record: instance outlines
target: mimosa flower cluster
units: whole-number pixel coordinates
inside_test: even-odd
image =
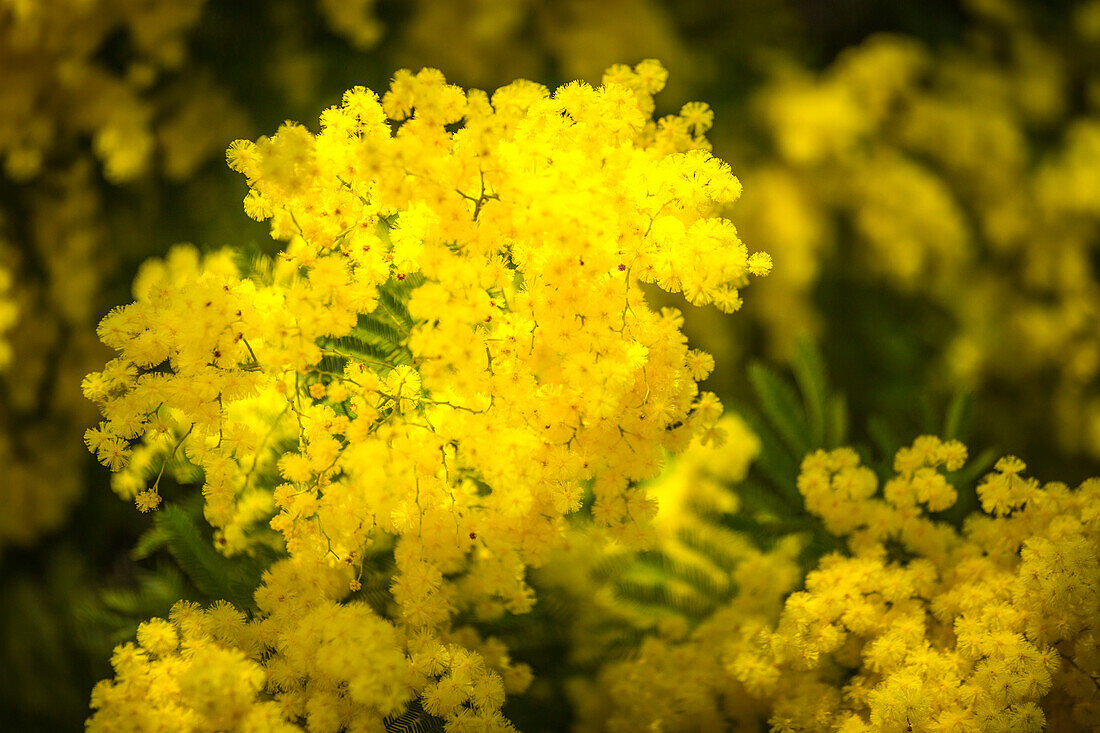
[[[208,84],[185,81],[159,83],[186,62],[186,36],[198,21],[205,1],[124,3],[107,0],[68,2],[53,3],[0,2],[0,173],[6,182],[0,210],[0,262],[12,275],[7,295],[22,317],[13,323],[7,308],[3,317],[7,364],[0,382],[4,396],[0,410],[0,459],[6,467],[0,494],[7,509],[0,518],[0,545],[29,544],[62,523],[82,489],[85,465],[76,441],[96,415],[76,387],[82,375],[103,360],[93,328],[107,301],[108,276],[126,246],[125,237],[109,235],[110,212],[99,188],[104,178],[113,185],[129,182],[148,172],[157,152],[169,177],[188,177],[218,146],[219,134],[239,123],[240,115]],[[206,119],[220,119],[227,127],[209,124]]]
[[[220,550],[229,556],[269,546],[284,548],[299,584],[341,570],[352,593],[378,558],[391,553],[397,568],[392,585],[394,642],[415,666],[419,649],[444,643],[457,613],[486,618],[529,610],[534,599],[525,574],[561,542],[566,518],[591,496],[593,517],[614,539],[634,546],[646,540],[655,504],[636,484],[659,473],[665,451],[679,452],[694,438],[721,441],[719,400],[696,386],[714,367],[710,356],[688,348],[676,310],[652,311],[639,285],[650,281],[695,303],[734,312],[750,276],[770,270],[768,255],[750,253],[715,207],[736,199],[741,187],[726,164],[710,156],[704,134],[712,119],[704,105],[686,105],[681,115],[652,120],[653,99],[668,75],[656,61],[610,68],[598,89],[576,81],[555,91],[521,80],[489,94],[448,85],[439,71],[398,72],[383,98],[359,86],[322,114],[319,135],[289,122],[270,138],[233,143],[228,162],[250,182],[245,212],[271,222],[272,236],[288,243],[277,259],[242,272],[227,252],[202,258],[186,248],[146,268],[135,285],[136,302],[110,312],[98,333],[119,356],[84,380],[84,393],[100,405],[105,421],[85,435],[88,446],[117,476],[114,487],[145,511],[157,508],[166,471],[185,481],[200,468],[205,510]],[[457,730],[506,728],[498,712],[504,696],[484,654],[477,661],[428,664],[437,681],[414,675],[394,698],[357,697],[355,681],[298,666],[304,709],[285,698],[285,720],[300,720],[311,705],[334,705],[337,728],[390,713],[413,696]],[[283,689],[278,665],[264,649],[289,650],[306,638],[290,637],[260,645],[269,691]],[[95,719],[105,727],[129,719],[129,694],[105,699]],[[287,594],[276,593],[269,609],[257,594],[262,611],[276,619]],[[346,682],[317,703],[323,679]]]
[[[160,730],[185,731],[234,730],[277,733],[303,730],[289,721],[303,721],[308,731],[380,730],[386,717],[399,717],[416,691],[422,691],[424,710],[447,719],[452,730],[511,730],[499,712],[506,692],[522,692],[531,676],[523,666],[512,666],[501,646],[490,639],[483,641],[468,627],[440,637],[392,625],[362,601],[339,602],[349,594],[347,569],[305,568],[289,559],[273,566],[255,595],[258,611],[252,619],[223,600],[206,609],[185,600],[175,604],[168,619],[151,619],[137,629],[137,643],[119,645],[111,660],[116,679],[102,681],[92,693],[92,707],[99,710],[89,721],[89,730]]]
[[[983,479],[961,443],[924,436],[882,465],[845,444],[871,413],[973,386],[981,424],[972,444],[1006,442],[1047,475],[1094,475],[1088,454],[1100,455],[1098,236],[1100,220],[1100,0],[1072,0],[1057,13],[1021,0],[974,0],[951,12],[942,37],[873,35],[813,70],[793,60],[827,50],[799,3],[632,0],[411,0],[284,0],[261,9],[203,0],[0,0],[0,454],[1,664],[14,671],[0,695],[0,717],[17,729],[65,729],[87,714],[90,731],[579,730],[971,731],[1094,730],[1100,717],[1098,482],[1040,484],[1011,456]],[[757,343],[792,359],[800,396],[749,375],[760,406],[737,419],[700,385],[720,362],[748,357]],[[847,407],[792,345],[805,331],[822,335],[829,368],[868,385]],[[314,121],[232,144],[227,171],[207,164],[273,110],[311,119],[320,99],[339,102]],[[513,83],[491,93],[458,88],[454,79],[491,89],[512,78],[594,78],[613,59],[665,58],[674,80],[657,61],[608,68],[601,85]],[[270,226],[274,242],[216,251],[158,241],[245,242],[257,236],[226,185],[247,186],[245,214]],[[895,363],[888,381],[843,348],[852,334]],[[448,69],[398,72],[387,92],[334,86],[406,64]],[[715,139],[708,105],[669,102],[700,86],[730,126]],[[776,255],[777,272],[749,290],[752,314],[737,314],[743,287],[772,264],[740,239]],[[739,394],[743,369],[724,368],[706,388]],[[109,675],[88,698],[90,667],[116,645]],[[883,447],[909,429],[891,419],[868,425]],[[111,311],[143,259],[131,303]],[[105,482],[141,513],[113,506]],[[80,522],[57,534],[81,495]],[[124,533],[143,531],[129,560]],[[736,160],[741,185],[714,149]],[[659,308],[682,298],[703,308]]]
[[[1085,730],[1093,727],[1100,700],[1097,685],[1100,669],[1095,626],[1100,613],[1100,482],[1092,478],[1075,489],[1024,477],[1024,462],[1005,456],[977,487],[984,513],[971,514],[960,531],[927,515],[955,502],[946,473],[961,467],[966,451],[960,444],[925,437],[899,452],[893,465],[898,474],[882,487],[882,498],[866,498],[877,490],[877,480],[851,450],[815,453],[804,460],[799,484],[809,506],[839,535],[847,536],[851,554],[826,557],[806,578],[805,590],[788,597],[776,628],[757,637],[758,649],[730,658],[730,671],[751,691],[772,701],[772,730],[816,730],[869,731],[908,725],[931,731],[1016,731]]]
[[[600,676],[604,697],[581,696],[593,729],[637,730],[650,725],[687,730],[734,728],[766,719],[773,732],[833,730],[866,733],[890,730],[969,731],[1093,730],[1099,705],[1100,652],[1095,638],[1100,599],[1100,480],[1090,479],[1075,489],[1026,477],[1023,461],[1005,456],[978,486],[982,510],[966,518],[961,531],[929,515],[955,502],[949,479],[967,458],[962,444],[926,436],[896,454],[895,476],[882,485],[853,450],[819,451],[805,458],[798,484],[810,508],[836,536],[847,540],[848,552],[829,554],[804,577],[804,588],[768,607],[770,584],[743,583],[733,602],[680,639],[667,635],[646,640],[637,659],[610,664]],[[783,577],[773,560],[768,566],[770,578]]]
[[[193,181],[203,165],[223,151],[226,138],[247,132],[246,115],[225,88],[213,83],[187,51],[207,7],[205,0],[135,2],[99,0],[42,3],[0,0],[0,67],[4,81],[0,94],[0,175],[9,182],[0,205],[0,265],[12,275],[1,296],[9,305],[0,306],[0,363],[7,365],[0,389],[10,393],[0,408],[0,457],[9,470],[0,492],[8,509],[0,519],[0,547],[10,542],[29,544],[64,520],[72,503],[80,494],[85,465],[73,443],[96,418],[72,380],[102,362],[93,324],[109,301],[105,292],[122,284],[108,277],[128,250],[148,251],[149,241],[138,241],[130,210],[123,225],[116,223],[121,197],[110,202],[98,190],[105,180],[111,187],[163,179]],[[370,2],[311,2],[326,21],[361,48],[376,41],[379,31]],[[26,316],[21,323],[13,320],[12,307]]]

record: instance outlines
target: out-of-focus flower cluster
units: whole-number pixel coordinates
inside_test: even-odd
[[[564,78],[586,78],[617,61],[643,54],[655,56],[678,75],[694,75],[698,55],[678,34],[668,9],[654,0],[617,0],[595,3],[573,0],[558,2],[551,0],[467,0],[445,3],[423,0],[413,3],[414,10],[407,24],[398,29],[398,60],[419,63],[427,61],[469,84],[489,86],[498,83],[501,67],[516,75],[540,79],[550,62]],[[438,41],[442,36],[452,40],[444,45]]]
[[[65,520],[71,503],[81,492],[83,459],[71,440],[96,417],[75,382],[103,356],[94,336],[94,312],[103,264],[95,259],[103,236],[95,214],[101,200],[90,183],[91,172],[87,164],[76,164],[64,172],[43,176],[49,184],[26,191],[21,203],[29,214],[16,231],[14,218],[0,219],[0,261],[7,277],[2,309],[4,365],[0,375],[0,454],[5,476],[0,483],[0,498],[8,509],[0,517],[0,548],[9,544],[29,544],[42,532],[56,528]],[[37,246],[31,249],[16,245],[20,237],[31,239]]]
[[[105,175],[116,182],[132,178],[147,166],[156,141],[151,126],[155,108],[148,94],[160,74],[180,67],[186,60],[186,33],[198,20],[206,0],[179,2],[90,2],[71,0],[47,4],[6,0],[0,7],[0,68],[5,69],[5,81],[0,96],[0,144],[5,175],[19,181],[34,179],[55,155],[68,156],[82,136],[91,136],[96,156],[102,161]],[[123,37],[129,46],[124,68],[116,68],[103,57],[104,45],[122,42]],[[204,95],[194,95],[197,103]]]
[[[130,225],[111,221],[119,215],[103,192],[103,185],[151,187],[153,181],[189,182],[212,157],[219,156],[228,140],[248,129],[247,115],[228,89],[188,56],[193,34],[200,30],[207,0],[136,2],[128,0],[65,0],[55,3],[0,1],[0,67],[4,80],[0,93],[0,175],[11,184],[0,199],[0,264],[8,274],[0,325],[3,336],[0,359],[6,366],[0,387],[10,395],[0,402],[0,455],[10,474],[0,486],[7,510],[0,522],[0,544],[28,544],[63,521],[81,490],[83,463],[72,444],[96,415],[72,386],[73,374],[90,370],[102,356],[91,331],[118,283],[113,274],[123,250],[150,247]],[[317,10],[334,31],[364,49],[377,41],[380,29],[370,3],[317,2]]]
[[[189,75],[172,76],[186,61],[186,39],[205,6],[201,2],[83,2],[35,3],[11,1],[0,4],[0,66],[5,80],[0,91],[0,156],[7,185],[0,206],[0,258],[12,281],[6,295],[20,316],[13,325],[10,312],[4,316],[8,358],[0,387],[8,396],[0,402],[0,457],[6,468],[0,492],[8,509],[0,522],[0,547],[10,543],[27,544],[64,521],[71,503],[81,493],[82,461],[71,441],[95,418],[71,381],[102,358],[92,333],[108,287],[107,276],[117,260],[117,250],[108,245],[108,224],[99,173],[113,184],[130,181],[146,172],[157,150],[168,174],[180,178],[190,175],[203,159],[222,145],[217,120],[232,129],[239,117],[223,96]]]
[[[0,370],[4,369],[10,364],[12,357],[12,349],[7,337],[18,316],[18,308],[12,297],[12,277],[11,270],[5,266],[0,266]]]
[[[1097,339],[1100,302],[1095,255],[1100,218],[1100,79],[1097,75],[1100,5],[1082,2],[1052,25],[1038,22],[1037,9],[1011,2],[971,3],[976,19],[960,42],[933,45],[908,36],[878,35],[843,51],[830,66],[816,73],[791,63],[774,65],[772,82],[754,94],[757,118],[774,147],[742,174],[752,192],[740,217],[748,237],[770,250],[784,265],[760,292],[759,313],[776,348],[786,351],[796,335],[835,316],[817,311],[812,290],[830,262],[906,296],[924,297],[952,319],[949,335],[939,343],[939,370],[950,383],[999,390],[1008,397],[999,414],[1009,416],[1021,401],[1045,405],[1052,397],[1054,409],[1021,427],[1053,432],[1064,450],[1100,455],[1100,343]]]

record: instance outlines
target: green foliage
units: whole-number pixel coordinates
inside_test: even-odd
[[[365,601],[375,612],[384,617],[392,617],[395,605],[391,590],[392,581],[396,570],[396,564],[391,553],[380,553],[374,557],[364,561],[359,579],[362,588],[354,594],[356,599]]]
[[[761,411],[768,422],[768,428],[783,441],[790,454],[797,456],[806,454],[810,449],[812,444],[806,414],[801,407],[797,395],[790,385],[771,369],[755,361],[748,368],[749,377]]]
[[[323,348],[337,352],[341,356],[333,357],[327,355],[321,365],[324,371],[335,371],[335,367],[342,368],[347,359],[351,358],[382,363],[392,356],[392,352],[398,347],[386,347],[365,339],[358,335],[350,335],[337,338],[325,338],[322,343]]]
[[[168,539],[168,535],[162,526],[155,521],[153,525],[139,536],[130,554],[131,559],[137,561],[148,559],[167,545]]]
[[[755,404],[739,406],[739,410],[761,441],[761,453],[754,464],[752,480],[748,481],[743,496],[750,508],[782,513],[801,512],[802,503],[795,484],[802,458],[808,453],[818,449],[831,449],[846,443],[848,435],[848,415],[845,397],[832,391],[821,355],[809,341],[799,340],[792,363],[795,383],[779,375],[774,369],[758,362],[748,365]]]
[[[769,549],[777,539],[792,532],[804,533],[807,541],[803,560],[810,562],[835,547],[835,542],[816,519],[806,513],[797,480],[803,458],[814,450],[835,448],[848,442],[848,413],[846,398],[832,389],[821,354],[813,344],[803,339],[797,343],[791,365],[793,381],[758,361],[749,365],[749,375],[755,403],[738,408],[761,441],[761,451],[746,480],[732,488],[740,498],[741,509],[738,513],[710,518],[726,528],[746,536],[763,549]]]
[[[252,593],[258,586],[263,571],[274,557],[262,557],[238,556],[230,559],[217,551],[208,531],[201,526],[194,515],[178,505],[169,505],[160,510],[156,517],[156,530],[163,535],[165,546],[182,571],[207,602],[223,599],[242,609],[253,609]]]
[[[394,357],[400,353],[402,344],[407,335],[398,328],[404,328],[396,316],[390,317],[380,303],[378,308],[383,310],[382,314],[377,310],[371,314],[360,314],[357,325],[352,337],[382,349],[387,358]]]
[[[961,390],[954,395],[948,407],[940,437],[946,440],[959,440],[965,442],[970,432],[973,403],[973,396],[969,391]]]
[[[419,700],[413,700],[401,715],[386,718],[384,724],[386,733],[442,733],[445,729],[443,720],[424,711]]]
[[[360,314],[356,326],[350,334],[342,337],[321,339],[319,343],[322,348],[335,354],[326,355],[320,365],[321,371],[340,374],[349,360],[360,361],[372,366],[389,367],[411,363],[412,357],[405,344],[407,337],[415,322],[407,310],[407,303],[411,292],[425,281],[421,274],[413,274],[400,281],[390,280],[379,289],[377,306],[372,314]]]
[[[151,527],[140,535],[130,556],[133,561],[155,560],[152,569],[132,566],[130,579],[124,584],[102,588],[94,595],[74,607],[85,644],[104,647],[108,651],[116,644],[133,639],[139,624],[151,617],[166,617],[172,605],[179,600],[190,600],[208,603],[224,598],[243,610],[253,610],[252,593],[259,584],[261,574],[274,558],[274,553],[256,557],[244,556],[229,558],[217,552],[208,527],[200,520],[199,503],[192,501],[167,506],[157,512]]]
[[[3,602],[0,606],[0,689],[1,729],[14,731],[33,730],[65,730],[81,721],[87,708],[87,693],[92,683],[106,672],[113,641],[102,629],[86,624],[78,611],[94,600],[94,575],[86,557],[73,546],[66,544],[17,568],[13,560],[23,560],[12,553],[5,555],[6,565],[0,569]]]
[[[494,637],[504,644],[512,660],[532,666],[536,682],[525,694],[507,696],[503,710],[504,715],[522,732],[568,730],[573,725],[572,710],[559,702],[568,698],[567,687],[576,677],[593,675],[606,657],[599,656],[613,645],[608,641],[594,649],[588,646],[578,648],[572,636],[580,621],[577,603],[566,594],[540,586],[537,576],[531,579],[538,601],[530,612],[522,615],[506,614],[491,620],[475,621],[474,625],[483,638]],[[621,632],[628,627],[618,624],[612,632]]]
[[[678,568],[667,568],[655,572],[644,578],[626,578],[618,580],[614,585],[617,597],[630,603],[637,608],[643,608],[655,619],[668,613],[675,613],[696,622],[705,618],[717,608],[719,602],[714,597],[703,594],[687,583],[682,581],[676,573]]]
[[[78,605],[74,611],[81,624],[81,634],[88,644],[103,646],[108,650],[115,645],[133,639],[139,624],[149,618],[166,616],[172,605],[180,599],[193,600],[196,596],[193,589],[180,571],[172,563],[160,562],[153,571],[142,570],[137,573],[129,584],[101,589],[95,597]]]
[[[403,328],[407,330],[413,326],[414,320],[409,313],[406,306],[408,296],[413,288],[423,283],[424,277],[418,273],[411,276],[407,276],[404,281],[397,281],[389,280],[379,289],[379,307]]]

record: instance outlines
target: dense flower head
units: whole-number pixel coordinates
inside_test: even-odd
[[[184,600],[174,605],[168,619],[152,619],[138,626],[137,643],[119,645],[112,659],[115,679],[101,682],[93,693],[88,730],[164,730],[331,731],[381,728],[385,719],[398,719],[412,698],[421,695],[423,710],[447,721],[449,730],[514,731],[499,711],[506,693],[523,692],[531,677],[525,665],[513,664],[499,642],[463,627],[440,634],[424,630],[412,632],[385,619],[362,600],[347,600],[349,569],[308,568],[289,559],[273,564],[256,593],[257,610],[251,617],[222,600],[207,608]]]
[[[395,628],[362,603],[340,605],[332,602],[333,583],[302,584],[292,569],[275,567],[258,593],[258,600],[278,593],[283,600],[273,608],[262,602],[260,615],[251,621],[229,604],[221,601],[206,609],[185,600],[175,604],[168,619],[153,619],[138,626],[137,643],[118,646],[112,661],[116,678],[99,684],[93,694],[92,707],[97,710],[88,723],[89,730],[221,730],[288,731],[301,730],[290,722],[305,718],[311,730],[337,730],[355,719],[361,725],[371,718],[379,726],[384,717],[402,709],[411,692],[406,680],[410,662],[399,646]]]
[[[221,644],[203,628],[210,619],[201,609],[194,609],[182,600],[173,610],[173,620],[152,619],[138,628],[138,644],[127,643],[117,647],[111,661],[116,679],[99,683],[92,692],[92,708],[98,711],[89,719],[88,730],[169,730],[192,731],[227,729],[266,731],[294,730],[283,722],[275,703],[262,701],[260,695],[266,681],[262,666],[239,649]]]
[[[232,144],[228,163],[248,179],[247,214],[270,223],[273,238],[287,242],[279,256],[242,268],[227,251],[203,256],[185,246],[146,266],[134,284],[135,303],[115,309],[99,325],[99,336],[119,355],[83,383],[106,419],[85,435],[88,446],[116,475],[114,488],[145,511],[156,508],[165,471],[183,481],[199,479],[218,547],[229,556],[272,545],[284,547],[301,576],[348,568],[347,588],[360,590],[362,574],[381,553],[392,552],[397,569],[390,588],[402,634],[444,634],[459,611],[484,617],[529,610],[535,599],[525,574],[562,540],[566,517],[591,495],[593,517],[616,540],[633,546],[646,540],[655,504],[637,484],[659,473],[666,451],[680,452],[694,436],[720,442],[721,402],[696,384],[713,369],[713,359],[687,347],[677,310],[651,310],[639,285],[645,281],[728,312],[740,307],[740,288],[771,268],[767,255],[751,254],[716,208],[737,198],[741,187],[727,165],[707,153],[705,109],[687,108],[690,118],[651,119],[652,97],[665,83],[661,65],[651,60],[634,67],[613,67],[598,88],[577,81],[554,91],[521,80],[489,94],[449,85],[437,70],[399,71],[383,98],[359,86],[322,114],[319,134],[288,121],[272,137]],[[480,662],[458,663],[431,663],[440,679],[422,690],[424,710],[456,722],[496,714],[504,696]],[[325,669],[315,674],[356,694],[350,670]],[[368,701],[383,713],[404,700]],[[331,607],[331,615],[354,613],[347,603]],[[337,647],[302,658],[334,657]]]
[[[1087,729],[1100,702],[1096,689],[1095,623],[1100,616],[1100,528],[1097,524],[1098,484],[1090,479],[1075,490],[1022,477],[1025,465],[1011,456],[1000,460],[978,489],[988,514],[971,514],[961,532],[924,514],[919,502],[936,512],[954,504],[954,492],[939,469],[958,470],[966,457],[962,445],[925,436],[896,454],[897,476],[883,486],[884,499],[877,499],[874,475],[860,466],[857,454],[847,449],[813,454],[804,460],[799,483],[811,512],[821,516],[832,533],[848,536],[852,553],[827,556],[806,577],[804,590],[790,595],[774,628],[757,636],[754,648],[731,659],[730,672],[756,695],[772,701],[772,730],[816,730],[823,726],[854,731],[918,728],[933,731],[1050,730]],[[820,695],[803,695],[806,685],[820,689]],[[865,495],[862,501],[849,502],[852,492]]]

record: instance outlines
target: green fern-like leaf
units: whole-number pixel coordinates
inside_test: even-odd
[[[140,535],[134,547],[131,551],[130,555],[132,560],[142,560],[150,557],[166,546],[168,540],[168,536],[158,524],[154,523],[155,524]]]
[[[191,599],[193,594],[187,590],[185,579],[175,567],[167,563],[162,563],[153,571],[138,572],[136,585],[124,588],[109,588],[98,591],[94,597],[77,603],[73,610],[79,636],[89,648],[109,647],[132,639],[139,623],[153,617],[164,617],[175,602],[182,599]]]
[[[755,547],[765,550],[770,549],[778,538],[776,534],[776,529],[770,526],[770,523],[744,513],[723,515],[721,523],[724,527],[749,539]]]
[[[749,366],[749,376],[756,404],[743,410],[763,444],[763,453],[758,461],[773,482],[793,482],[803,457],[812,450],[833,448],[845,444],[848,439],[848,412],[845,397],[832,391],[823,359],[816,346],[803,338],[797,342],[791,366],[794,378],[793,382],[761,363],[754,363]]]
[[[445,727],[443,720],[426,712],[423,708],[419,700],[415,700],[409,704],[404,712],[399,715],[389,717],[384,720],[384,726],[387,733],[444,733]]]
[[[360,314],[354,334],[364,341],[375,344],[384,349],[395,351],[399,350],[407,336],[395,324],[397,319],[391,319],[384,311],[380,312],[381,306],[372,314]]]
[[[849,418],[847,402],[842,395],[831,395],[826,402],[826,413],[825,418],[826,422],[825,437],[823,448],[828,449],[834,449],[843,445],[847,442],[849,426]]]
[[[967,391],[959,391],[954,396],[947,410],[941,435],[946,440],[960,440],[965,442],[969,434],[970,423],[973,407],[973,401],[972,394]]]
[[[197,521],[184,510],[174,505],[169,505],[157,513],[157,524],[167,537],[167,549],[185,575],[209,601],[224,599],[245,610],[252,607],[252,594],[258,585],[264,564],[252,558],[241,556],[230,559],[216,551],[208,534],[199,528]]]
[[[786,447],[775,431],[771,428],[768,420],[751,408],[746,408],[741,411],[744,418],[754,433],[760,440],[761,445],[760,452],[753,464],[753,468],[764,476],[768,482],[784,491],[795,484],[799,470],[799,462]]]
[[[828,394],[825,368],[821,355],[808,341],[800,339],[796,344],[795,356],[792,362],[792,368],[799,388],[802,394],[805,411],[809,446],[822,446],[826,444],[826,422]]]
[[[349,358],[382,364],[387,363],[398,346],[381,344],[363,338],[354,334],[336,338],[329,338],[323,339],[321,344],[322,348],[332,350],[341,355],[334,358],[345,360]],[[325,366],[323,361],[321,369],[338,372],[343,367],[343,363],[331,362],[331,367]]]
[[[727,573],[731,572],[736,566],[738,559],[733,550],[738,546],[741,537],[730,530],[717,524],[702,523],[695,526],[678,528],[677,539],[690,549],[702,556],[707,558],[709,562]]]
[[[877,453],[888,461],[892,461],[893,457],[903,444],[901,439],[890,425],[883,419],[877,416],[872,416],[867,422],[867,432],[873,442]]]
[[[730,584],[727,576],[718,572],[701,560],[693,561],[685,557],[675,558],[664,552],[653,550],[639,554],[638,563],[651,567],[666,575],[675,577],[703,596],[720,601],[730,597]]]
[[[741,512],[709,519],[749,539],[760,549],[769,549],[781,537],[791,533],[803,535],[806,542],[805,560],[810,561],[837,545],[834,537],[828,536],[820,522],[806,513],[803,498],[796,485],[804,456],[818,449],[832,449],[848,443],[849,419],[846,399],[832,390],[822,356],[816,346],[806,340],[799,340],[791,364],[793,381],[760,364],[750,365],[749,374],[757,402],[741,411],[762,443],[760,453],[751,467],[749,477],[732,488],[741,500]]]
[[[685,584],[676,582],[675,578],[655,577],[647,580],[637,579],[621,579],[614,586],[616,595],[620,600],[651,613],[658,614],[674,612],[693,620],[698,621],[709,615],[718,605],[715,600],[695,591]]]
[[[749,378],[761,410],[768,420],[771,426],[798,460],[810,451],[813,441],[809,433],[806,414],[793,388],[774,371],[760,363],[753,363],[748,368]]]
[[[598,582],[604,583],[610,581],[622,573],[634,561],[631,556],[623,554],[610,555],[597,562],[591,571],[592,577]]]
[[[399,290],[395,288],[382,288],[379,292],[379,308],[402,325],[407,331],[415,323],[406,306],[407,298],[407,289]]]
[[[793,484],[782,490],[777,490],[778,487],[766,483],[750,473],[748,477],[737,485],[736,491],[741,503],[741,513],[753,516],[765,515],[775,517],[785,517],[802,514],[804,510],[804,500]]]

